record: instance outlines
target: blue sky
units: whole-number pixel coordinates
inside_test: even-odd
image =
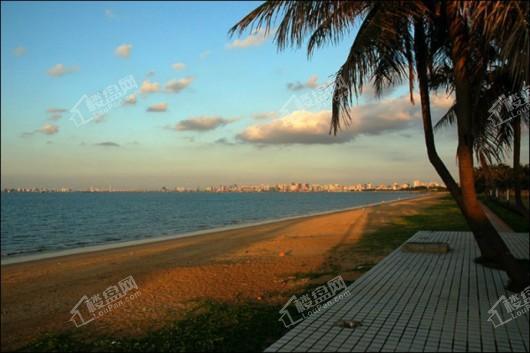
[[[270,37],[261,32],[229,38],[227,32],[234,23],[259,4],[254,2],[214,3],[120,2],[66,3],[2,2],[1,130],[2,144],[2,187],[35,186],[84,188],[111,184],[119,188],[158,188],[162,186],[203,186],[211,184],[299,182],[342,183],[410,181],[414,179],[439,180],[426,158],[418,107],[409,104],[404,87],[393,89],[380,101],[373,100],[369,87],[354,109],[354,125],[334,138],[327,135],[330,104],[323,94],[326,83],[346,58],[353,33],[338,45],[324,47],[308,61],[304,47],[278,52]],[[127,77],[132,77],[139,87],[129,91],[102,117],[77,127],[71,119],[70,110],[83,95],[91,96]],[[456,171],[454,131],[438,135],[439,149],[451,170]],[[440,96],[433,104],[435,119],[449,106],[451,100]],[[135,104],[124,104],[128,97]]]

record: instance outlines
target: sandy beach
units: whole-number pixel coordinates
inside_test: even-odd
[[[173,321],[192,307],[196,301],[206,298],[230,302],[247,300],[280,303],[286,302],[287,295],[311,282],[322,282],[341,274],[345,280],[354,280],[362,274],[362,264],[374,264],[382,258],[368,253],[349,256],[348,250],[364,237],[368,237],[373,230],[400,216],[414,214],[423,207],[435,204],[441,195],[430,195],[418,199],[401,201],[329,214],[299,218],[195,236],[59,257],[1,266],[2,302],[1,319],[2,351],[17,349],[48,332],[55,333],[73,329],[70,311],[83,295],[99,293],[131,274],[138,285],[140,295],[115,311],[79,329],[88,337],[99,334],[133,336],[161,327],[168,322]],[[300,276],[308,273],[322,274],[317,276]]]

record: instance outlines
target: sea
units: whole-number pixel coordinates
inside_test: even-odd
[[[414,197],[419,194],[411,192],[359,192],[337,193],[217,193],[195,192],[190,193],[160,192],[130,192],[96,193],[73,192],[65,193],[3,193],[1,199],[1,255],[3,259],[24,255],[51,252],[100,245],[173,236],[178,237],[207,231],[254,224],[278,219],[322,213]]]

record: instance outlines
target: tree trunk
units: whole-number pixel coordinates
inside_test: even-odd
[[[522,199],[521,180],[520,152],[521,150],[521,119],[518,117],[512,120],[512,124],[514,136],[513,143],[514,143],[513,150],[513,167],[514,179],[515,201],[515,206],[518,212],[520,212],[526,219],[530,218],[528,211],[524,204]]]
[[[462,190],[455,181],[436,151],[433,132],[430,105],[426,60],[426,52],[425,39],[423,25],[418,21],[415,22],[415,44],[416,66],[419,84],[421,103],[424,132],[428,156],[431,163],[447,187],[465,217],[468,224],[475,234],[474,230],[481,227],[476,224],[476,219],[474,216],[477,212],[476,208],[472,209],[476,212],[470,213],[469,208],[465,206]],[[482,259],[488,262],[494,262],[496,258],[496,253],[481,236],[474,236],[481,251]],[[469,194],[467,200],[469,203]]]
[[[426,147],[429,160],[448,189],[450,193],[461,209],[462,207],[462,198],[460,188],[439,156],[435,146],[430,107],[430,102],[428,85],[425,37],[423,26],[419,20],[415,20],[415,34],[414,47],[416,59],[416,69],[418,77],[421,102],[422,117],[424,132]]]
[[[450,53],[453,66],[454,82],[456,101],[456,111],[458,130],[458,162],[462,199],[463,212],[484,257],[488,260],[494,259],[507,273],[511,281],[509,287],[513,290],[521,290],[528,284],[529,280],[527,269],[515,259],[502,239],[485,214],[477,198],[474,181],[473,156],[473,117],[472,112],[473,104],[471,86],[472,77],[466,66],[470,64],[469,52],[471,44],[469,40],[465,20],[459,10],[460,5],[456,2],[449,5],[448,20],[449,37],[451,45]]]

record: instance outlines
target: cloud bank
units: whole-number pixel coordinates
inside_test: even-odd
[[[37,130],[37,131],[46,135],[52,135],[58,133],[59,129],[56,125],[48,123],[45,123],[42,127]]]
[[[127,96],[124,101],[124,104],[129,105],[133,105],[137,103],[137,96],[134,94],[130,94],[132,95]]]
[[[277,112],[272,111],[270,112],[262,112],[253,114],[253,116],[252,117],[257,120],[264,120],[269,119],[278,118],[279,116]]]
[[[160,88],[160,84],[157,82],[152,82],[148,80],[144,80],[140,88],[140,92],[144,94],[158,92]]]
[[[75,72],[79,70],[79,68],[75,66],[69,67],[68,67],[63,64],[56,64],[48,70],[48,75],[54,77],[58,77],[71,73]]]
[[[272,32],[267,33],[264,29],[260,29],[254,31],[246,37],[242,39],[236,39],[227,45],[227,48],[231,49],[240,48],[245,48],[254,46],[258,46],[264,43],[272,34]]]
[[[350,112],[352,121],[334,136],[329,134],[331,117],[331,111],[327,110],[316,112],[302,110],[296,111],[267,123],[252,125],[236,136],[237,140],[248,143],[266,145],[305,144],[334,144],[348,142],[361,135],[378,135],[389,132],[408,129],[420,123],[420,106],[410,104],[408,96],[385,100],[360,106],[354,106]],[[432,104],[433,116],[444,113],[453,101],[451,97],[439,97],[433,96]]]
[[[187,77],[180,79],[174,79],[167,82],[165,86],[165,90],[169,92],[176,93],[178,93],[188,87],[193,82],[194,78],[190,76],[191,77]]]
[[[152,105],[147,108],[147,112],[163,112],[167,111],[168,105],[167,103],[158,103]]]
[[[306,89],[313,89],[318,87],[319,86],[318,82],[318,78],[315,74],[309,77],[309,78],[305,83],[295,82],[289,83],[287,84],[287,88],[292,91],[298,91]]]
[[[181,121],[174,126],[169,128],[178,131],[197,131],[202,132],[212,130],[217,128],[228,124],[234,121],[233,119],[227,119],[217,116],[201,116],[183,120]]]

